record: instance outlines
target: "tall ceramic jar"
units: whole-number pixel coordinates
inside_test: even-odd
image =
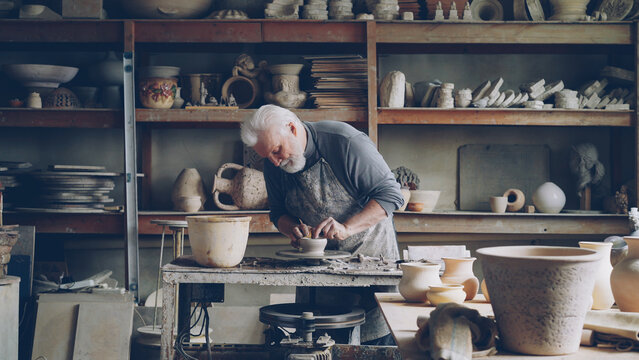
[[[441,278],[442,284],[459,284],[464,286],[464,291],[466,294],[465,300],[472,300],[477,294],[479,287],[479,281],[473,272],[473,264],[476,259],[475,257],[443,257],[442,259],[445,264],[445,268],[444,273]]]
[[[610,278],[611,286],[615,301],[622,312],[639,312],[639,237],[635,236],[627,236],[623,238],[628,245],[628,253],[625,259],[616,265],[613,269]]]
[[[610,309],[615,300],[612,291],[610,281],[610,275],[613,269],[610,260],[610,258],[612,243],[600,242],[591,242],[579,241],[579,247],[590,249],[604,254],[604,256],[600,262],[598,271],[596,272],[595,284],[593,292],[593,300],[592,309],[597,310],[603,310]]]
[[[427,263],[402,263],[400,267],[402,271],[402,277],[398,286],[400,294],[403,296],[406,301],[413,302],[425,302],[427,299],[426,293],[429,289],[431,285],[438,285],[442,284],[439,275],[439,271],[442,265]]]
[[[185,168],[180,173],[174,182],[171,195],[171,199],[175,210],[183,211],[180,198],[183,197],[198,196],[201,200],[201,205],[199,210],[203,210],[203,206],[206,201],[206,196],[202,178],[197,169],[193,168]]]

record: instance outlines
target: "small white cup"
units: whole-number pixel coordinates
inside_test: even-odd
[[[497,213],[505,213],[507,206],[508,202],[508,198],[504,196],[494,196],[490,197],[490,205],[492,212]]]

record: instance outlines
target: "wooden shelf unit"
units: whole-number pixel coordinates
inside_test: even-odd
[[[182,44],[190,46],[260,44],[266,47],[323,45],[330,50],[331,45],[362,46],[369,60],[369,108],[333,111],[314,109],[295,110],[304,120],[317,121],[329,117],[369,128],[372,139],[376,140],[378,126],[387,124],[606,127],[637,128],[636,111],[489,109],[457,109],[409,108],[399,109],[377,108],[377,55],[386,53],[465,52],[469,49],[482,53],[559,51],[576,48],[604,52],[620,49],[634,54],[639,30],[636,22],[571,23],[555,22],[489,22],[457,23],[424,21],[322,21],[302,20],[290,21],[257,19],[253,20],[74,20],[53,21],[0,20],[0,46],[25,46],[32,48],[82,44],[103,49],[133,49],[138,45],[160,46],[168,51]],[[395,219],[398,232],[479,234],[523,232],[529,234],[617,234],[627,232],[627,218],[621,215],[527,214],[503,214],[452,212],[421,214],[397,212]],[[0,127],[56,127],[107,128],[122,127],[123,111],[96,109],[65,110],[0,108]],[[36,225],[44,233],[123,234],[124,229],[124,214],[72,214],[6,213],[7,222]],[[160,126],[184,127],[211,126],[215,127],[236,126],[255,110],[170,110],[136,109],[136,119],[142,131],[141,138],[145,140],[145,128]],[[151,219],[184,219],[185,213],[139,211],[139,234],[159,234],[160,228],[149,223]],[[274,233],[275,229],[269,221],[267,212],[250,213],[255,219],[250,230],[255,233]],[[142,155],[143,169],[150,170],[149,159]]]

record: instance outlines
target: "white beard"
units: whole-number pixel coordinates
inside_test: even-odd
[[[306,161],[303,153],[304,151],[302,148],[301,143],[295,140],[294,141],[294,152],[288,159],[284,160],[280,163],[279,167],[286,172],[291,173],[296,173],[300,171],[304,168]]]

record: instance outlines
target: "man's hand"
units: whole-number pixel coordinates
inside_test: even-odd
[[[291,240],[290,244],[295,248],[299,248],[299,239],[306,237],[311,237],[313,229],[309,226],[305,224],[299,219],[296,221],[291,217],[287,215],[282,215],[278,221],[278,229]]]
[[[330,217],[323,221],[316,227],[313,229],[312,236],[313,238],[317,238],[320,234],[324,234],[327,239],[334,240],[343,240],[347,238],[352,235],[349,230],[347,226],[337,221],[334,218]]]

